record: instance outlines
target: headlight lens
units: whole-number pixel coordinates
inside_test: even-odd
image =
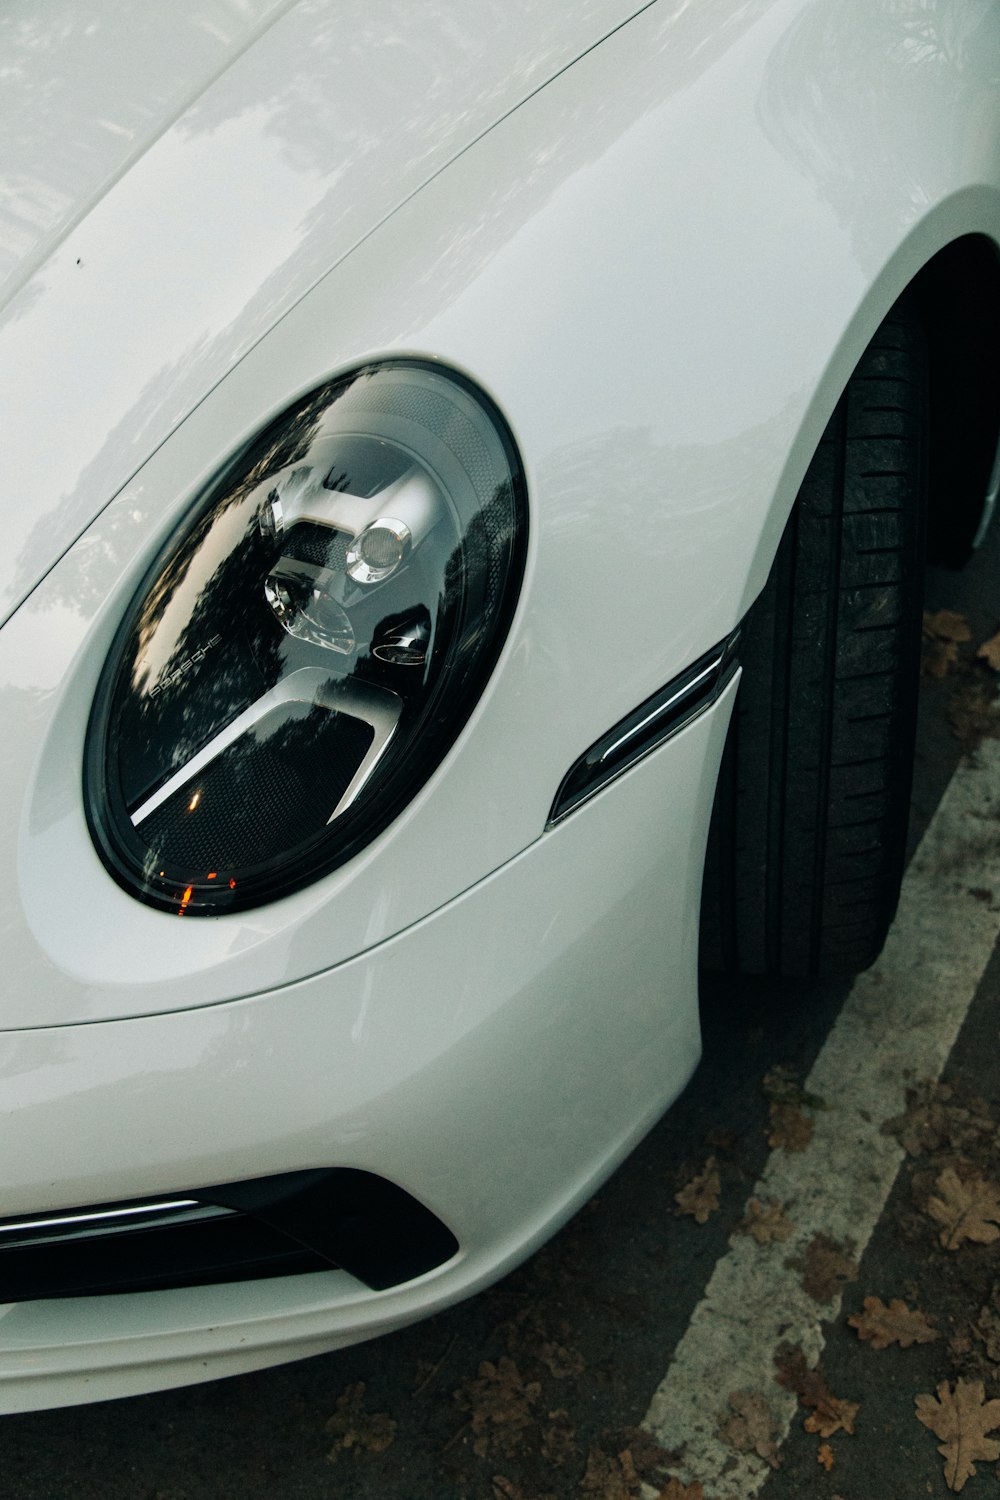
[[[159,556],[129,609],[103,673],[91,718],[86,753],[86,799],[92,836],[109,870],[124,887],[148,902],[185,915],[259,905],[303,885],[347,860],[386,826],[427,778],[461,728],[496,658],[511,616],[523,566],[525,527],[523,485],[512,443],[498,414],[465,381],[415,361],[371,367],[317,390],[284,413],[211,486],[182,534]]]

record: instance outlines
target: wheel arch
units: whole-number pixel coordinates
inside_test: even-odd
[[[906,293],[916,300],[927,335],[931,390],[928,417],[931,454],[929,552],[933,559],[958,568],[969,557],[982,518],[990,478],[1000,447],[1000,306],[1000,208],[992,194],[966,190],[922,220],[902,242],[851,313],[819,379],[786,457],[766,522],[749,565],[739,611],[746,613],[764,586],[808,465],[855,367],[889,310]]]
[[[1000,255],[997,244],[984,234],[964,234],[937,252],[910,284],[927,335],[929,363],[929,557],[954,567],[963,564],[975,542],[997,454],[1000,431]]]

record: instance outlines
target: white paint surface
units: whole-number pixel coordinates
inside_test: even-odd
[[[756,1497],[772,1470],[756,1454],[737,1454],[718,1437],[719,1420],[728,1414],[728,1393],[750,1388],[765,1395],[783,1440],[787,1434],[798,1400],[774,1380],[774,1350],[783,1342],[801,1346],[813,1366],[825,1345],[823,1323],[839,1316],[841,1299],[820,1306],[800,1288],[800,1272],[791,1266],[818,1232],[851,1244],[858,1260],[880,1219],[904,1153],[894,1138],[881,1134],[881,1123],[904,1111],[906,1088],[916,1080],[940,1076],[1000,932],[996,911],[969,893],[972,886],[1000,889],[1000,743],[988,742],[955,775],[907,872],[896,920],[879,963],[857,979],[804,1087],[828,1104],[816,1114],[812,1143],[800,1154],[773,1151],[751,1197],[778,1200],[796,1229],[789,1242],[760,1245],[748,1234],[733,1234],[650,1405],[643,1426],[666,1448],[684,1453],[678,1476],[703,1482],[707,1497]]]

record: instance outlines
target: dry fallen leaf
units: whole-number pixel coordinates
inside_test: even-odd
[[[594,1496],[599,1500],[632,1500],[641,1493],[642,1481],[635,1468],[630,1450],[626,1449],[616,1456],[610,1455],[599,1448],[592,1447],[588,1455],[586,1471],[580,1484],[581,1491]]]
[[[925,611],[923,615],[923,632],[927,637],[960,643],[966,643],[972,640],[972,634],[967,621],[963,615],[953,610],[943,609],[933,613]]]
[[[943,1248],[954,1251],[967,1240],[987,1245],[1000,1239],[1000,1188],[977,1175],[963,1181],[952,1167],[948,1167],[941,1172],[935,1184],[938,1195],[927,1200],[927,1213],[942,1226],[939,1238]]]
[[[804,1406],[812,1407],[829,1392],[820,1366],[810,1368],[802,1348],[785,1343],[775,1351],[776,1378],[779,1384],[796,1394]]]
[[[973,1330],[976,1336],[983,1343],[985,1356],[991,1363],[1000,1364],[1000,1282],[993,1284],[989,1303],[981,1308],[980,1313]],[[951,1344],[955,1344],[958,1340],[952,1339]]]
[[[976,652],[976,657],[985,661],[993,671],[1000,672],[1000,630],[997,633],[982,644]]]
[[[830,1303],[844,1285],[857,1280],[858,1267],[850,1252],[850,1246],[840,1244],[825,1234],[817,1233],[809,1243],[802,1259],[790,1262],[794,1268],[802,1270],[801,1284],[806,1293],[820,1303]]]
[[[604,1431],[602,1435],[601,1446],[605,1452],[621,1455],[627,1450],[630,1461],[640,1479],[652,1487],[662,1485],[670,1465],[676,1460],[676,1454],[664,1448],[643,1429],[627,1425]]]
[[[881,1134],[894,1136],[910,1156],[928,1155],[947,1147],[955,1151],[962,1151],[995,1129],[982,1100],[969,1100],[966,1108],[953,1102],[953,1090],[949,1085],[925,1079],[906,1091],[907,1108],[904,1114],[887,1120],[881,1127]],[[986,892],[986,897],[992,901],[992,893]]]
[[[769,1109],[770,1119],[767,1135],[768,1144],[773,1149],[781,1149],[791,1153],[804,1151],[811,1141],[814,1129],[814,1121],[803,1113],[796,1105],[776,1102],[772,1102]]]
[[[658,1496],[656,1500],[704,1500],[704,1492],[700,1481],[694,1481],[688,1486],[675,1477],[671,1477]]]
[[[840,1430],[853,1436],[855,1418],[860,1407],[859,1403],[828,1395],[804,1421],[804,1430],[827,1439]]]
[[[799,1109],[806,1107],[822,1110],[826,1108],[825,1100],[819,1095],[807,1091],[799,1081],[795,1069],[788,1065],[779,1064],[765,1074],[761,1082],[762,1093],[772,1103],[790,1105]]]
[[[953,642],[936,639],[925,635],[922,648],[921,667],[923,674],[937,679],[945,678],[953,666],[957,665],[959,658],[958,647]]]
[[[925,674],[938,678],[946,677],[951,666],[957,664],[959,658],[958,645],[969,642],[972,637],[967,621],[957,612],[945,609],[935,613],[923,612],[923,650],[922,669]]]
[[[795,1393],[801,1405],[811,1410],[803,1425],[806,1431],[828,1438],[838,1431],[843,1431],[851,1435],[854,1431],[854,1420],[860,1407],[859,1403],[834,1396],[828,1388],[824,1374],[819,1365],[810,1369],[801,1348],[784,1345],[778,1350],[775,1360],[777,1382]]]
[[[1000,1455],[1000,1442],[985,1435],[1000,1426],[1000,1400],[985,1402],[983,1382],[959,1378],[953,1390],[947,1380],[938,1384],[936,1396],[922,1394],[915,1397],[916,1413],[919,1420],[942,1440],[937,1449],[945,1459],[944,1476],[948,1489],[959,1492],[968,1479],[976,1474],[975,1461],[994,1462]]]
[[[904,1349],[915,1343],[924,1345],[941,1337],[939,1331],[931,1326],[923,1312],[918,1309],[910,1310],[905,1302],[899,1299],[892,1299],[887,1307],[878,1297],[864,1298],[864,1311],[850,1316],[847,1323],[856,1329],[861,1340],[870,1342],[874,1349],[882,1350],[897,1342]]]
[[[720,1421],[719,1434],[725,1443],[740,1452],[754,1452],[774,1468],[779,1466],[780,1461],[775,1440],[777,1428],[764,1395],[751,1390],[732,1392],[727,1399],[733,1414]]]
[[[523,1444],[526,1431],[534,1422],[532,1407],[540,1395],[541,1387],[538,1382],[524,1382],[514,1360],[508,1357],[502,1357],[496,1364],[486,1360],[480,1364],[477,1377],[469,1380],[454,1395],[460,1408],[470,1413],[472,1430],[476,1435],[472,1450],[480,1457],[485,1457],[491,1450],[508,1455],[517,1452]]]
[[[794,1225],[785,1215],[777,1200],[772,1197],[765,1206],[755,1197],[748,1202],[746,1215],[737,1228],[749,1234],[760,1244],[787,1241],[794,1232]]]
[[[557,1468],[573,1457],[576,1451],[574,1442],[575,1428],[571,1425],[568,1411],[564,1407],[548,1412],[548,1421],[550,1425],[543,1429],[541,1443],[541,1451],[543,1458]]]
[[[538,1349],[538,1357],[555,1379],[564,1379],[582,1374],[586,1368],[584,1360],[578,1351],[556,1342],[543,1342]]]
[[[721,1186],[720,1176],[716,1168],[716,1158],[713,1156],[708,1158],[702,1171],[693,1178],[691,1182],[674,1195],[678,1207],[674,1210],[677,1215],[691,1215],[699,1225],[706,1223],[710,1215],[718,1209]]]
[[[326,1422],[326,1430],[334,1436],[334,1444],[328,1455],[330,1461],[335,1463],[342,1453],[353,1450],[356,1458],[362,1451],[381,1452],[389,1448],[394,1440],[397,1423],[385,1413],[367,1413],[364,1403],[366,1387],[362,1381],[347,1387],[336,1402],[337,1412]]]
[[[974,751],[986,738],[1000,738],[1000,716],[995,679],[982,672],[975,677],[969,676],[962,680],[952,695],[947,707],[946,716],[954,736],[966,752]]]
[[[834,1465],[834,1456],[833,1451],[828,1443],[824,1443],[820,1445],[817,1454],[817,1462],[829,1473]]]

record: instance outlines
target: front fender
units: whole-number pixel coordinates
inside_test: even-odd
[[[694,8],[661,0],[524,103],[393,213],[263,337],[172,434],[13,618],[0,636],[0,711],[24,724],[9,755],[0,845],[19,882],[3,922],[10,965],[66,991],[66,1013],[129,1014],[222,1000],[314,973],[384,941],[484,878],[540,837],[564,772],[606,730],[731,631],[759,590],[812,450],[858,356],[898,292],[944,243],[972,231],[1000,240],[1000,201],[991,60],[1000,36],[1000,14],[953,0],[908,12],[859,0],[708,0]],[[476,710],[442,765],[396,822],[348,866],[273,906],[214,922],[177,924],[113,888],[88,839],[79,798],[83,735],[102,658],[132,592],[158,548],[226,456],[304,391],[355,365],[398,353],[444,362],[483,385],[511,424],[527,473],[531,521],[525,585],[503,654]],[[80,939],[79,892],[87,891],[88,941]]]

